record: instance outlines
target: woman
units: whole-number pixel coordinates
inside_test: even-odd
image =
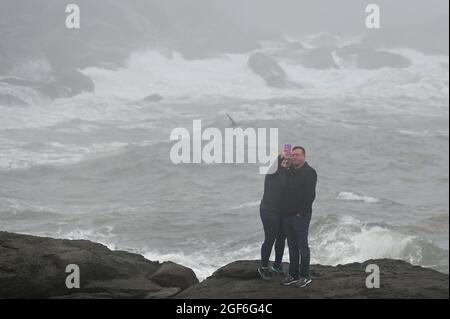
[[[261,248],[261,263],[258,272],[264,280],[270,281],[272,277],[272,273],[269,269],[268,265],[272,249],[275,243],[275,261],[272,267],[272,272],[283,274],[282,260],[285,246],[286,237],[283,224],[283,197],[286,184],[288,164],[288,159],[287,154],[283,152],[278,158],[277,165],[277,169],[275,173],[266,175],[264,185],[264,194],[260,206],[260,215],[263,225],[265,238]]]

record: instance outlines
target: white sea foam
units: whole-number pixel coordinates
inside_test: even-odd
[[[423,246],[424,242],[420,240],[417,236],[407,234],[379,225],[371,225],[349,216],[345,216],[339,217],[332,216],[316,221],[313,231],[310,236],[310,242],[312,249],[312,258],[315,262],[334,265],[355,262],[361,262],[369,259],[380,258],[385,258],[402,259],[414,264],[421,264],[424,253],[427,248]]]
[[[336,199],[340,200],[355,201],[359,201],[370,204],[380,202],[380,199],[364,195],[361,196],[351,192],[340,192],[336,198]]]
[[[103,143],[96,143],[89,145],[82,145],[64,144],[57,142],[35,143],[15,142],[4,139],[0,139],[0,170],[9,171],[7,170],[26,169],[36,166],[45,165],[53,165],[57,166],[73,164],[94,157],[99,157],[119,153],[130,143],[117,142]]]
[[[424,99],[434,96],[445,97],[448,92],[448,70],[442,67],[442,63],[448,62],[448,57],[438,56],[431,57],[409,49],[397,49],[396,53],[405,55],[412,61],[412,65],[406,69],[383,68],[376,70],[368,70],[351,68],[320,70],[307,68],[287,60],[279,59],[279,64],[284,68],[291,79],[303,85],[303,89],[287,89],[283,90],[267,87],[262,79],[252,72],[247,65],[249,54],[227,54],[217,58],[202,60],[185,60],[178,52],[169,57],[155,51],[136,52],[129,57],[126,67],[116,70],[111,70],[94,67],[82,71],[96,82],[96,93],[101,96],[114,96],[118,98],[137,100],[155,92],[167,98],[221,96],[262,99],[283,96],[339,96],[343,94],[354,94],[374,96],[408,96]]]

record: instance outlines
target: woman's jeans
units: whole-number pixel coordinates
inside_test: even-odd
[[[268,265],[272,249],[275,242],[275,264],[281,265],[285,246],[286,237],[284,229],[283,218],[283,214],[264,209],[260,209],[260,214],[264,229],[265,238],[261,248],[261,267],[268,267]]]

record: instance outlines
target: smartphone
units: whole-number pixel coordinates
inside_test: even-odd
[[[289,156],[291,155],[292,149],[292,144],[284,144],[284,152]]]
[[[284,144],[284,151],[287,155],[289,158],[287,164],[288,168],[291,164],[291,162],[290,158],[292,150],[292,144]]]

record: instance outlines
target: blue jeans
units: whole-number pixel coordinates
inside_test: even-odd
[[[286,237],[284,229],[283,220],[282,214],[263,209],[260,209],[260,215],[263,225],[265,238],[261,248],[261,267],[268,267],[270,256],[275,242],[275,264],[281,265],[285,246]]]
[[[284,224],[288,242],[290,259],[289,274],[293,277],[297,279],[302,277],[309,278],[310,264],[310,250],[308,242],[308,236],[311,214],[298,214],[300,215],[284,216]]]

